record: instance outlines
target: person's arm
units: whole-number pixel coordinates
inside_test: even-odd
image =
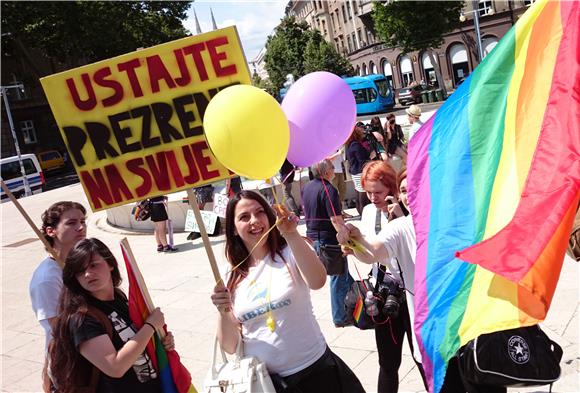
[[[149,324],[144,324],[138,332],[128,341],[124,345],[119,351],[116,350],[110,338],[107,334],[100,335],[83,342],[79,346],[80,353],[84,357],[101,371],[107,375],[114,378],[121,378],[129,369],[143,352],[147,344],[155,331]],[[165,323],[163,315],[157,307],[146,320],[158,330],[162,328]]]
[[[241,337],[240,333],[241,325],[239,321],[235,317],[233,313],[233,304],[231,295],[228,289],[221,282],[215,285],[213,294],[211,296],[212,303],[216,306],[219,312],[217,331],[217,337],[221,347],[227,353],[232,354],[236,352],[238,341]]]
[[[298,221],[296,216],[288,211],[285,206],[276,205],[276,211],[280,219],[277,225],[281,235],[285,238],[294,256],[299,270],[310,289],[319,289],[324,286],[326,279],[326,271],[318,256],[315,252],[305,240],[297,231],[297,225]]]
[[[370,240],[363,236],[358,228],[351,224],[345,224],[345,230],[337,233],[337,239],[340,245],[348,245],[349,240],[355,240],[361,245],[364,251],[357,249],[353,249],[353,255],[362,262],[370,264],[379,261],[387,260],[389,258],[389,254],[383,242],[378,239],[374,239]]]

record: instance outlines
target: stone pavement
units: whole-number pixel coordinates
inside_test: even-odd
[[[185,365],[191,372],[195,386],[201,391],[205,374],[209,367],[217,316],[209,296],[214,285],[210,267],[201,240],[186,241],[186,233],[175,234],[175,242],[180,251],[172,254],[157,254],[153,236],[126,232],[110,227],[106,222],[104,212],[88,213],[88,236],[100,238],[112,249],[123,267],[118,241],[122,238],[127,237],[142,271],[155,304],[163,309],[168,325],[175,335],[177,349]],[[1,204],[2,224],[1,294],[2,300],[1,391],[6,392],[41,392],[40,374],[43,362],[44,335],[32,312],[28,292],[28,285],[32,272],[45,255],[41,244],[11,202]],[[580,265],[568,259],[565,264],[549,315],[543,326],[544,330],[564,348],[562,378],[554,384],[552,392],[580,392],[580,358],[578,350],[578,317]],[[322,289],[312,292],[314,310],[329,345],[356,373],[369,393],[376,391],[378,363],[373,331],[361,331],[353,327],[334,328],[330,313],[329,284]],[[80,185],[76,184],[19,200],[35,222],[40,223],[40,213],[52,203],[61,200],[74,200],[89,206]],[[400,392],[420,392],[424,389],[406,344],[400,371]],[[223,261],[224,236],[210,239],[218,261]],[[522,389],[510,389],[510,392],[548,392],[548,387]],[[368,266],[358,263],[358,270],[364,275],[368,270]],[[353,277],[358,277],[353,263],[349,263]]]

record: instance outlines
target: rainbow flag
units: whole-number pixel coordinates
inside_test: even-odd
[[[147,351],[157,371],[158,371],[163,393],[197,393],[197,392],[191,381],[191,377],[188,371],[181,363],[179,356],[175,350],[166,353],[160,338],[156,332],[150,341],[147,345]],[[124,258],[128,277],[129,287],[129,310],[130,318],[138,329],[140,329],[149,315],[148,296],[147,288],[141,288],[144,286],[140,272],[139,272],[131,252],[125,239],[121,244],[122,253]],[[166,327],[164,327],[166,333]]]
[[[448,361],[460,347],[481,334],[535,324],[545,319],[561,270],[567,241],[580,196],[580,93],[579,87],[580,40],[580,2],[537,1],[520,19],[470,76],[411,140],[408,171],[409,197],[417,238],[415,286],[415,328],[431,392],[439,392],[444,380]]]
[[[358,324],[361,320],[362,313],[364,309],[363,305],[364,299],[359,295],[356,302],[354,311],[353,312],[353,318]]]

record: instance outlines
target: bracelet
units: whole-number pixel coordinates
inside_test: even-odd
[[[145,321],[144,326],[147,325],[149,325],[153,330],[154,334],[156,332],[156,328],[151,323],[147,322],[146,323]]]

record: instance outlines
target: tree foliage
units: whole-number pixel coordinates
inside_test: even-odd
[[[187,17],[186,12],[190,5],[191,1],[70,1],[26,2],[6,1],[1,3],[3,44],[10,40],[18,40],[22,46],[39,49],[48,56],[67,66],[75,66],[112,57],[136,50],[140,47],[147,47],[187,36],[188,32],[183,26],[182,21]]]
[[[266,91],[273,96],[277,96],[277,93],[271,82],[267,79],[263,79],[256,73],[254,73],[252,77],[252,85]]]
[[[379,38],[387,45],[393,47],[400,47],[404,53],[419,50],[426,50],[440,47],[443,43],[443,35],[452,31],[460,25],[459,17],[463,6],[463,1],[392,1],[394,2],[382,3],[378,2],[374,3],[373,17],[375,29]]]
[[[298,22],[292,17],[285,17],[276,29],[274,35],[269,37],[266,46],[265,66],[272,84],[275,90],[280,89],[286,80],[286,74],[293,74],[296,80],[307,73],[317,71],[328,71],[340,75],[352,75],[353,71],[352,67],[346,58],[338,53],[322,36],[318,30],[311,30],[306,22]]]

